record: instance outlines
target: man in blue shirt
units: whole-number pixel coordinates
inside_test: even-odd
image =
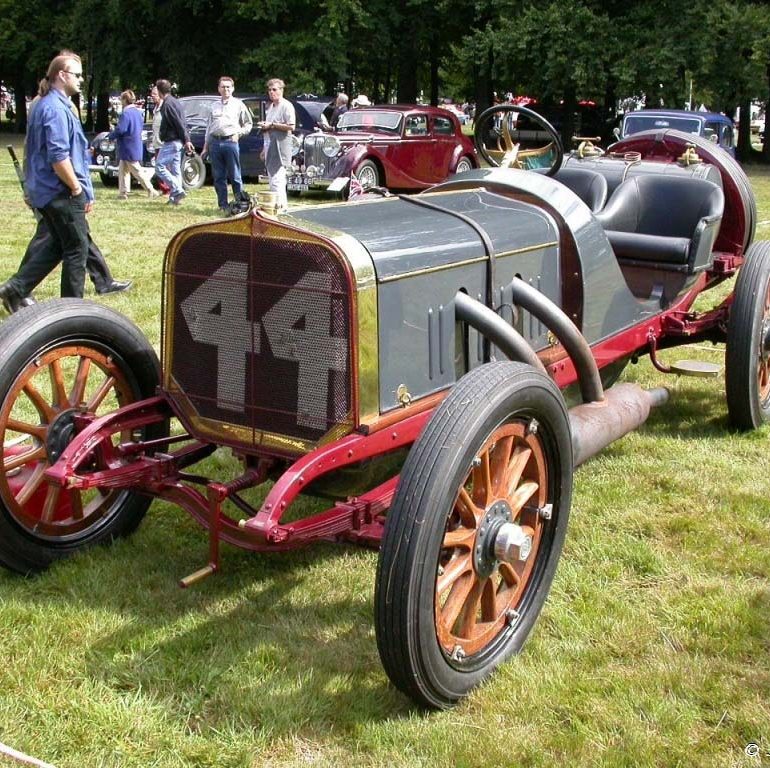
[[[30,118],[27,135],[26,190],[32,206],[40,211],[60,250],[48,249],[40,256],[47,262],[32,265],[42,278],[58,261],[62,260],[61,297],[83,297],[85,270],[89,239],[86,215],[93,207],[94,196],[86,155],[88,144],[79,121],[73,112],[70,97],[80,92],[83,79],[81,59],[73,53],[56,56],[49,66],[41,99]],[[14,281],[15,276],[0,286],[0,299],[5,306],[13,306],[23,295]],[[34,286],[26,286],[29,293]]]

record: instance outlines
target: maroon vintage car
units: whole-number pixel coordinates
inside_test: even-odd
[[[334,133],[317,132],[306,136],[295,171],[288,180],[289,192],[299,192],[316,189],[344,190],[353,174],[365,188],[383,186],[393,189],[420,190],[447,179],[450,174],[463,172],[479,167],[477,152],[471,139],[463,134],[457,117],[447,110],[426,106],[404,105],[386,105],[352,109],[342,116]]]

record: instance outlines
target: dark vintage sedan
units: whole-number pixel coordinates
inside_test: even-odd
[[[200,157],[212,105],[220,96],[204,94],[181,97],[179,100],[184,110],[191,141],[195,148],[195,154],[185,156],[182,167],[183,182],[186,188],[200,188],[210,176],[210,164]],[[92,170],[98,171],[104,184],[117,184],[117,160],[114,141],[105,132],[97,135],[92,143],[93,157]],[[255,129],[240,139],[240,148],[242,175],[246,178],[256,178],[265,173],[264,163],[260,156],[263,145],[263,136],[259,130]],[[297,116],[297,135],[301,136],[313,131],[329,99],[304,96],[292,100]],[[267,107],[267,97],[263,95],[238,96],[249,110],[255,124],[264,118]],[[152,141],[152,126],[148,121],[144,128],[142,136],[144,147],[143,166],[154,167],[156,151]]]
[[[334,133],[315,132],[305,135],[294,173],[289,176],[288,189],[295,192],[317,189],[343,190],[353,174],[364,187],[385,186],[392,189],[420,190],[447,179],[450,174],[463,172],[479,167],[477,152],[470,137],[463,134],[457,117],[447,110],[426,106],[385,105],[352,109],[342,116]]]

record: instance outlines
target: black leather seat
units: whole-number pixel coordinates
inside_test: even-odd
[[[721,188],[709,181],[687,177],[646,175],[631,178],[619,185],[604,208],[596,217],[601,223],[620,263],[666,269],[691,274],[709,267],[713,261],[712,248],[720,227],[724,206],[724,198]]]
[[[608,193],[608,187],[606,179],[602,174],[588,169],[563,167],[554,175],[555,179],[566,186],[573,192],[595,213],[601,210],[607,201]]]

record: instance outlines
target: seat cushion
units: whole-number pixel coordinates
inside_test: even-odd
[[[689,250],[691,241],[687,238],[652,235],[624,232],[609,230],[606,234],[617,258],[622,259],[629,259],[637,261],[654,262],[683,265],[688,263]]]

